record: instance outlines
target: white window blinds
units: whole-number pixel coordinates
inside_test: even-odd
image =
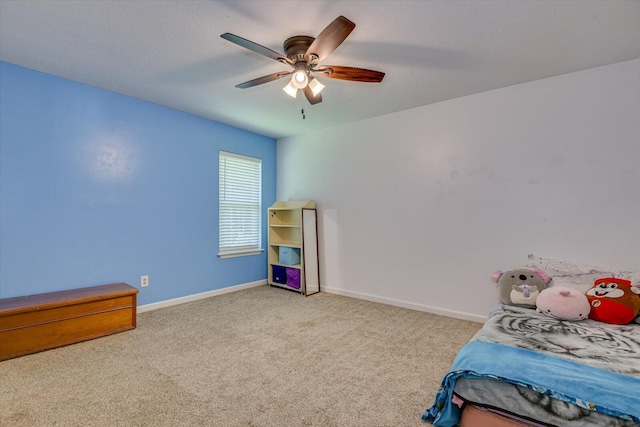
[[[220,151],[219,156],[219,257],[227,257],[261,253],[261,159]]]

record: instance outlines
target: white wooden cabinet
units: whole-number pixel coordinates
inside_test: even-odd
[[[303,295],[310,295],[320,291],[317,234],[317,218],[315,201],[281,201],[276,203],[268,209],[268,238],[269,242],[268,255],[268,282],[269,286],[275,286],[299,292]]]

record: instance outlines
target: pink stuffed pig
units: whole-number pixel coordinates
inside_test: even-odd
[[[543,290],[539,295],[536,301],[536,310],[548,316],[563,320],[583,320],[588,318],[591,307],[587,298],[584,294],[575,289],[563,286],[554,286]]]

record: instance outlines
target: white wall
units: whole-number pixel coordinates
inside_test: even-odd
[[[360,297],[480,321],[497,301],[491,275],[493,270],[523,267],[529,254],[640,271],[640,65],[640,59],[486,92],[278,141],[278,200],[316,199],[319,210],[321,290]]]

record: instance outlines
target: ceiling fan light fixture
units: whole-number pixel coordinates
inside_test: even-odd
[[[304,89],[307,85],[309,81],[306,71],[299,70],[295,72],[294,73],[292,77],[291,82],[297,89]]]
[[[319,80],[313,77],[312,76],[308,84],[308,85],[312,92],[314,97],[318,95],[324,88],[326,86],[319,82]]]
[[[297,91],[298,90],[293,83],[293,78],[283,89],[288,95],[296,99]]]

